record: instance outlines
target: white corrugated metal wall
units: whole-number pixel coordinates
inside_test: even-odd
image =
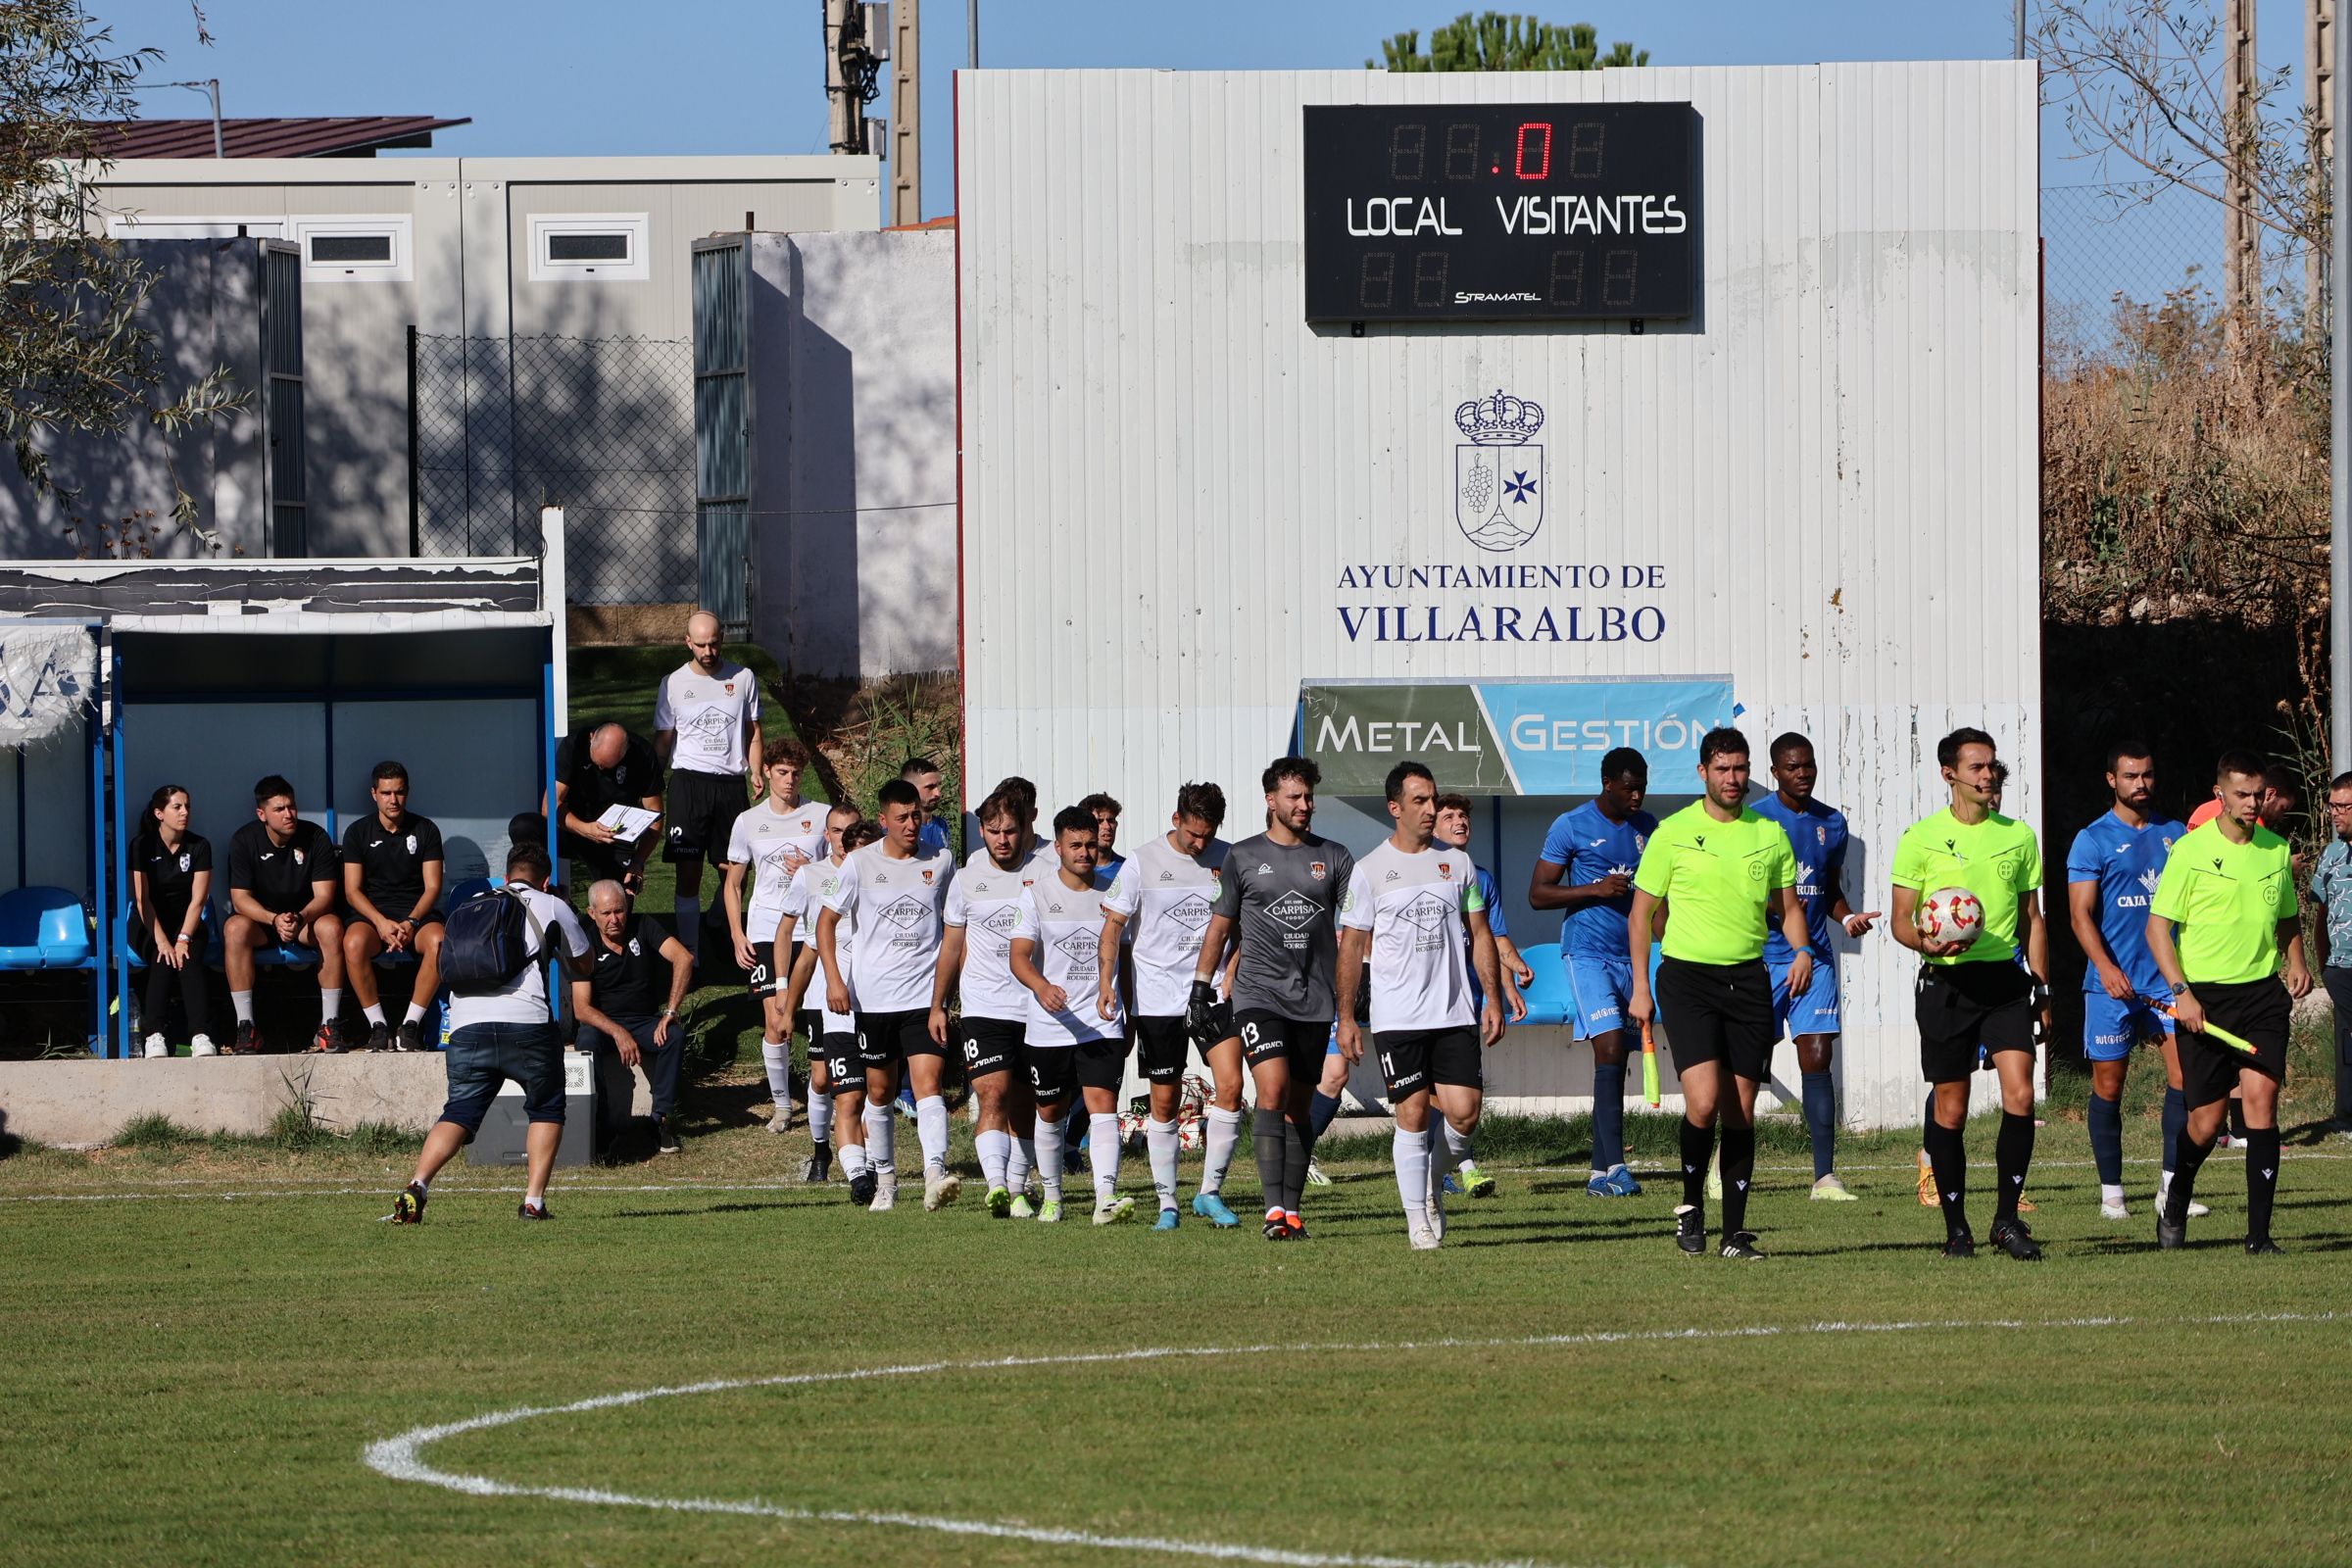
[[[1152,831],[1180,779],[1219,779],[1250,832],[1256,770],[1287,746],[1300,680],[1732,674],[1751,739],[1805,729],[1821,749],[1823,797],[1848,811],[1856,840],[1847,884],[1858,907],[1884,907],[1893,839],[1944,797],[1932,762],[1935,738],[1961,721],[1989,728],[2016,770],[2007,808],[2038,821],[2035,69],[2029,64],[1946,62],[1494,75],[981,72],[957,78],[962,557],[968,780],[1026,773],[1054,805],[1103,787],[1130,803],[1130,835]],[[1363,338],[1302,321],[1300,106],[1313,103],[1688,99],[1704,122],[1701,313],[1688,323],[1371,327]],[[1348,639],[1336,611],[1343,565],[1479,562],[1451,518],[1454,405],[1499,387],[1543,403],[1552,495],[1543,531],[1514,562],[1662,564],[1663,594],[1669,628],[1656,642],[1397,644]],[[1907,996],[1914,961],[1881,934],[1847,954],[1842,1086],[1849,1119],[1916,1120],[1921,1096]],[[1499,1100],[1552,1100],[1589,1086],[1589,1064],[1553,1040],[1518,1039],[1494,1064]],[[1516,894],[1542,831],[1523,805],[1506,810],[1500,880]],[[1481,595],[1432,590],[1415,598],[1454,612]]]

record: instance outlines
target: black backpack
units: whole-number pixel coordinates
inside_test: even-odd
[[[529,933],[535,923],[522,898],[505,889],[489,889],[461,903],[447,912],[441,957],[442,980],[455,993],[489,993],[505,986],[530,966]]]

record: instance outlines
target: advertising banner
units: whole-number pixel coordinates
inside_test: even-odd
[[[1729,677],[1440,684],[1399,683],[1307,684],[1300,688],[1300,722],[1304,751],[1321,768],[1326,793],[1381,795],[1389,768],[1408,757],[1429,765],[1442,789],[1487,795],[1559,796],[1596,793],[1604,755],[1624,745],[1642,752],[1655,780],[1695,764],[1698,741],[1710,728],[1733,723],[1739,713]]]

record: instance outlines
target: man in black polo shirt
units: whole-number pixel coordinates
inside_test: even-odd
[[[676,1017],[692,982],[694,959],[684,945],[647,916],[630,913],[626,896],[617,881],[601,880],[589,889],[591,975],[572,982],[573,1010],[580,1028],[579,1047],[595,1054],[600,1083],[613,1086],[601,1099],[624,1113],[631,1094],[625,1069],[642,1066],[649,1083],[659,1152],[671,1154],[679,1150],[671,1120],[684,1036]]]
[[[559,743],[555,760],[554,804],[562,830],[558,857],[587,865],[595,877],[618,880],[632,897],[642,889],[643,867],[659,840],[660,820],[629,840],[597,820],[614,804],[662,812],[662,770],[653,746],[616,721],[605,720],[580,727]],[[510,822],[511,840],[545,845],[547,837],[546,800],[541,814],[520,813]]]
[[[410,779],[402,763],[385,760],[370,773],[374,813],[353,822],[344,834],[341,852],[347,907],[352,915],[343,935],[344,957],[351,988],[368,1022],[366,1050],[385,1050],[395,1043],[378,992],[374,961],[378,954],[407,954],[415,957],[416,979],[396,1040],[399,1051],[425,1050],[421,1022],[438,993],[442,915],[438,907],[444,879],[442,835],[433,821],[405,810]]]
[[[229,912],[222,931],[224,968],[237,1020],[233,1051],[242,1054],[261,1050],[253,1006],[255,952],[281,943],[317,949],[322,1011],[313,1049],[325,1052],[342,1049],[338,1024],[343,989],[343,922],[335,911],[340,887],[335,847],[323,829],[300,818],[292,783],[273,773],[255,785],[256,818],[231,835],[228,853]]]

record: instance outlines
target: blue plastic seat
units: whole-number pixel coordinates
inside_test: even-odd
[[[66,889],[30,885],[0,894],[0,970],[66,969],[87,967],[92,963],[94,945],[89,919],[77,896]]]
[[[1515,1022],[1520,1026],[1558,1026],[1566,1024],[1570,1019],[1571,999],[1558,943],[1544,943],[1521,949],[1521,956],[1534,972],[1534,981],[1521,990],[1528,1006],[1527,1016]]]

